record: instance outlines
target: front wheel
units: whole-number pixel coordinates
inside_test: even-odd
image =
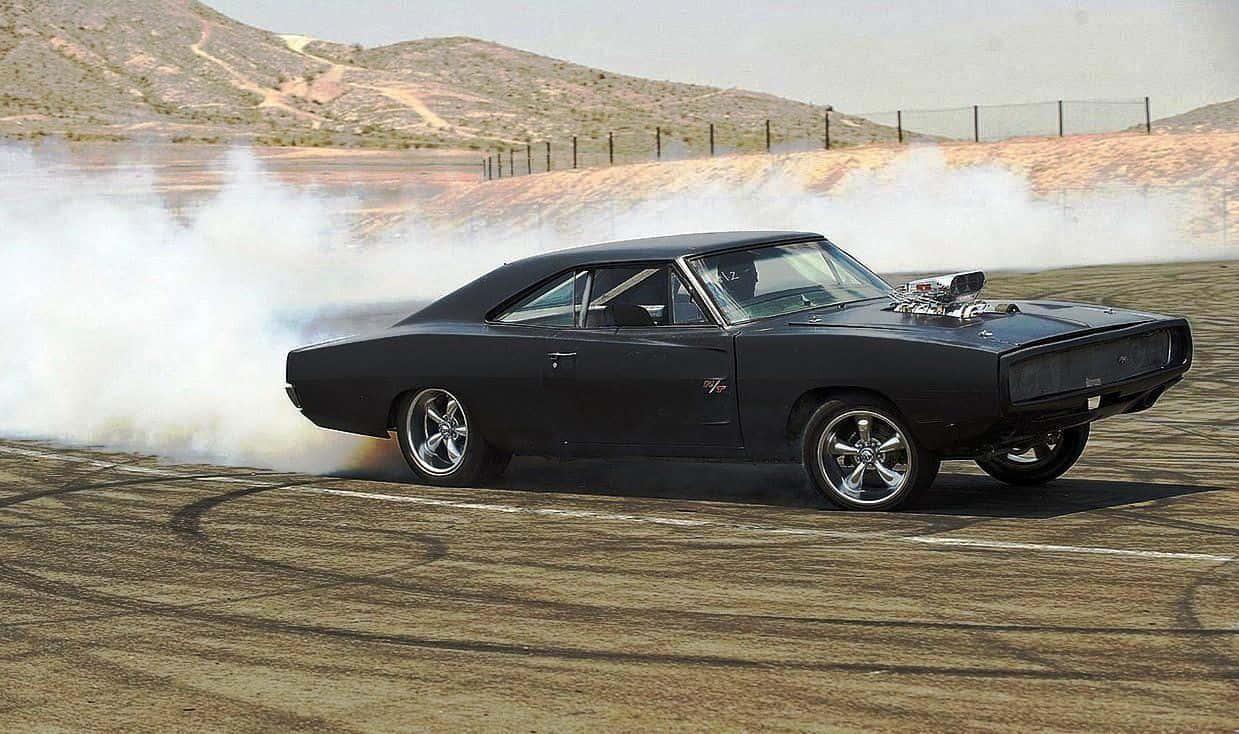
[[[1059,477],[1071,468],[1083,453],[1090,433],[1089,424],[1042,437],[1026,445],[1014,447],[1000,454],[976,462],[987,474],[1006,483],[1016,485],[1034,485],[1043,484]]]
[[[815,487],[831,502],[843,508],[861,510],[894,510],[910,502],[932,483],[941,465],[937,457],[920,447],[892,408],[875,400],[859,397],[855,400],[842,399],[830,401],[822,405],[808,421],[803,436],[803,459],[806,470]]]
[[[439,388],[428,388],[407,395],[397,409],[397,438],[404,458],[416,476],[424,483],[443,486],[467,486],[478,482],[502,470],[496,452],[479,433],[462,401],[449,391]]]

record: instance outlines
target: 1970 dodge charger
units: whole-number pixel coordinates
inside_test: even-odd
[[[504,265],[378,333],[295,349],[287,356],[287,394],[308,419],[323,427],[385,438],[394,430],[408,465],[424,483],[461,486],[498,476],[514,453],[553,456],[631,455],[802,462],[814,486],[835,504],[852,509],[897,509],[933,482],[942,459],[971,459],[1002,482],[1037,484],[1060,476],[1081,456],[1093,420],[1147,409],[1188,370],[1193,352],[1186,320],[1108,307],[1056,302],[989,303],[977,297],[985,276],[978,272],[914,281],[895,289],[821,235],[807,232],[728,232],[640,239],[546,253]]]

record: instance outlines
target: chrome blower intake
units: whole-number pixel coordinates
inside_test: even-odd
[[[892,308],[895,312],[953,317],[962,320],[972,318],[981,313],[1016,313],[1019,309],[1013,304],[992,304],[978,298],[986,282],[985,274],[980,271],[969,271],[909,281],[891,291]]]

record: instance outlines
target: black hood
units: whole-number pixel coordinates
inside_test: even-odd
[[[1066,336],[1116,328],[1165,318],[1154,314],[1085,304],[1032,301],[1014,301],[1019,310],[1015,313],[984,313],[966,320],[950,317],[894,312],[886,300],[873,300],[840,307],[830,307],[797,313],[791,316],[777,328],[863,329],[896,332],[909,338],[981,348],[987,351],[1000,352]],[[762,324],[767,328],[772,325],[767,321]]]

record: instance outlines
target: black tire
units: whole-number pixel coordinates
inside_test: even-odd
[[[1090,433],[1089,424],[1064,430],[1054,442],[1048,436],[1045,442],[1024,447],[1022,451],[1011,451],[992,457],[975,461],[979,467],[992,477],[1008,484],[1023,486],[1044,484],[1061,476],[1075,464],[1084,452]],[[1029,452],[1033,455],[1024,458]]]
[[[509,465],[513,456],[512,451],[506,451],[491,447],[491,458],[483,472],[482,479],[489,481],[498,479],[502,477]]]
[[[449,392],[440,388],[430,388],[407,393],[401,401],[396,412],[397,438],[401,452],[414,475],[423,483],[438,486],[473,486],[488,478],[488,473],[494,471],[497,453],[477,430],[476,425],[468,423],[469,407]],[[458,459],[435,455],[440,461],[441,466],[429,466],[432,462],[415,456],[415,443],[421,442],[422,436],[417,434],[420,421],[415,418],[411,426],[409,413],[424,402],[427,395],[437,393],[446,396],[456,402],[462,424],[468,428],[467,437],[462,441],[458,439],[454,445],[463,446]],[[440,402],[438,413],[445,413]]]
[[[935,458],[935,459],[926,464],[924,475],[920,478],[922,483],[919,494],[914,495],[910,500],[914,500],[923,495],[925,490],[931,487],[940,473],[941,461]]]
[[[812,484],[825,499],[844,509],[875,511],[896,510],[915,500],[929,487],[938,473],[940,460],[919,445],[896,410],[885,402],[867,395],[849,395],[830,400],[818,408],[807,422],[801,438],[803,464]],[[893,487],[878,470],[878,465],[888,474],[900,474],[903,478]],[[878,452],[897,433],[900,438],[899,448]],[[840,444],[859,452],[852,456],[832,454]],[[872,462],[862,462],[866,450],[872,452]],[[858,471],[860,478],[855,487],[849,480]],[[833,436],[835,440],[831,448],[825,444]],[[862,418],[868,422],[863,430],[859,422]],[[866,464],[866,469],[860,469],[861,462]]]

